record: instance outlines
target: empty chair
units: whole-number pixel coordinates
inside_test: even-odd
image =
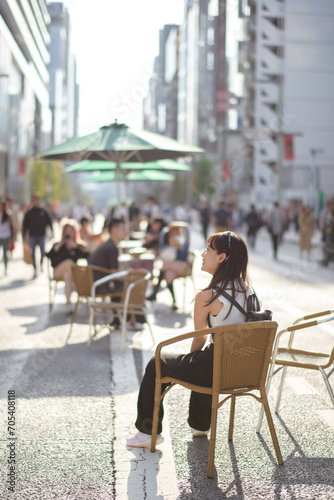
[[[119,318],[121,325],[121,341],[120,350],[123,350],[124,344],[124,339],[128,338],[127,331],[127,318],[129,314],[133,323],[136,321],[136,315],[143,315],[145,321],[148,325],[153,342],[154,338],[151,326],[148,319],[145,303],[145,298],[148,282],[151,277],[151,273],[146,270],[124,270],[110,275],[100,279],[93,284],[91,293],[92,299],[90,306],[90,324],[88,345],[92,337],[91,333],[93,325],[96,321],[96,315],[108,311],[113,313],[113,315]],[[97,299],[96,292],[96,288],[100,285],[110,282],[114,280],[123,280],[124,283],[122,291],[117,302],[113,301],[112,297],[110,302],[102,302]],[[95,335],[96,333],[96,325],[95,327]]]
[[[231,398],[230,421],[228,439],[232,441],[235,409],[235,401],[237,397],[248,395],[254,398],[263,405],[267,418],[272,439],[278,462],[283,463],[281,454],[266,395],[265,384],[277,327],[277,322],[263,321],[261,322],[251,322],[220,326],[192,332],[169,339],[158,344],[155,355],[156,369],[155,394],[151,446],[151,451],[155,451],[159,414],[160,403],[168,391],[174,386],[178,384],[192,391],[212,395],[212,408],[208,471],[208,477],[213,477],[213,472],[216,434],[217,414],[218,409]],[[203,387],[170,377],[161,377],[161,359],[160,354],[163,347],[194,337],[203,335],[213,334],[214,338],[213,380],[212,387]],[[256,389],[260,395],[252,394]]]
[[[292,367],[316,371],[322,374],[332,404],[334,407],[334,393],[329,381],[329,376],[334,372],[334,347],[327,352],[316,352],[307,350],[297,349],[293,347],[295,332],[312,328],[327,322],[334,320],[334,309],[307,315],[298,319],[290,326],[280,331],[277,335],[274,352],[277,351],[276,357],[273,357],[271,369],[269,371],[266,387],[267,393],[269,392],[272,376],[282,369],[283,369],[274,412],[278,412],[280,402],[282,394],[287,368]],[[278,347],[282,336],[286,332],[290,332],[288,343],[286,347]],[[263,411],[261,410],[258,423],[257,430],[260,431],[263,415]],[[319,332],[315,331],[316,338],[319,338]],[[327,374],[325,370],[332,368]]]
[[[110,274],[118,271],[104,268],[97,266],[91,265],[81,266],[76,264],[72,264],[71,269],[72,278],[77,294],[77,301],[72,315],[70,329],[66,341],[67,342],[71,334],[74,322],[75,322],[77,312],[79,304],[84,301],[89,301],[91,297],[91,290],[94,282],[94,278],[93,271],[98,271]],[[103,298],[110,296],[120,296],[120,293],[114,293],[110,292],[110,294],[105,293],[97,295]]]

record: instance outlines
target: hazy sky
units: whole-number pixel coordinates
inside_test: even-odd
[[[159,30],[165,24],[180,24],[183,19],[183,10],[184,0],[64,0],[70,14],[72,51],[77,59],[77,78],[80,88],[79,131],[80,135],[93,131],[102,125],[113,122],[115,118],[135,128],[141,128],[142,98],[147,95],[149,78],[152,74],[153,62],[159,51]]]

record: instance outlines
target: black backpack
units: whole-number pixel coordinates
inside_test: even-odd
[[[247,299],[247,312],[243,309],[239,303],[234,299],[233,299],[231,295],[224,291],[219,292],[232,303],[240,312],[246,316],[246,322],[272,320],[273,313],[269,310],[260,310],[261,305],[259,300],[254,290],[251,291],[254,292],[250,294]]]

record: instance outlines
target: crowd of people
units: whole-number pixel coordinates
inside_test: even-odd
[[[71,252],[70,262],[75,262],[80,258],[87,257],[89,262],[111,269],[118,269],[118,246],[121,240],[129,237],[129,231],[134,233],[145,227],[141,245],[161,259],[163,263],[154,285],[153,290],[148,299],[156,300],[162,281],[166,283],[172,297],[173,307],[177,308],[173,283],[176,278],[188,275],[190,271],[189,252],[190,237],[189,230],[193,211],[188,206],[179,204],[173,208],[160,206],[155,197],[148,196],[144,205],[134,201],[128,206],[124,203],[111,209],[106,213],[104,226],[97,231],[92,230],[97,211],[92,207],[87,208],[80,204],[75,206],[65,214],[61,207],[53,210],[41,203],[40,196],[36,193],[32,195],[30,205],[18,206],[11,195],[0,200],[0,244],[3,250],[4,273],[8,274],[8,264],[10,253],[15,246],[17,238],[22,237],[25,248],[29,248],[34,278],[42,270],[45,251],[46,239],[54,238],[54,224],[65,218],[66,222],[63,226],[61,239],[48,254],[57,278],[68,275],[63,265],[56,269],[54,255],[60,249],[64,256],[75,245],[83,251]],[[311,258],[312,237],[318,227],[322,234],[324,257],[322,263],[326,266],[334,253],[334,201],[330,200],[316,218],[310,206],[303,205],[293,212],[287,212],[276,201],[269,210],[258,210],[254,204],[250,205],[249,210],[241,211],[221,200],[215,207],[211,207],[208,199],[202,198],[196,208],[201,226],[204,243],[207,239],[209,230],[218,233],[226,230],[243,232],[250,248],[254,249],[261,229],[265,227],[272,243],[273,258],[277,259],[279,247],[288,228],[293,228],[299,236],[299,247],[300,257]],[[124,231],[116,237],[117,229],[111,231],[110,221],[124,220]],[[70,284],[66,283],[66,300],[70,303]],[[146,227],[141,224],[145,221]]]

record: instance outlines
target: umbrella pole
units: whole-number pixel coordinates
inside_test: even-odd
[[[127,239],[130,239],[130,226],[129,213],[129,209],[128,204],[127,206],[127,214],[126,223],[127,235]],[[125,179],[125,194],[126,204],[127,204],[128,198],[128,182],[126,178]]]
[[[117,163],[116,168],[116,188],[117,204],[118,212],[120,212],[120,165],[121,164]]]

